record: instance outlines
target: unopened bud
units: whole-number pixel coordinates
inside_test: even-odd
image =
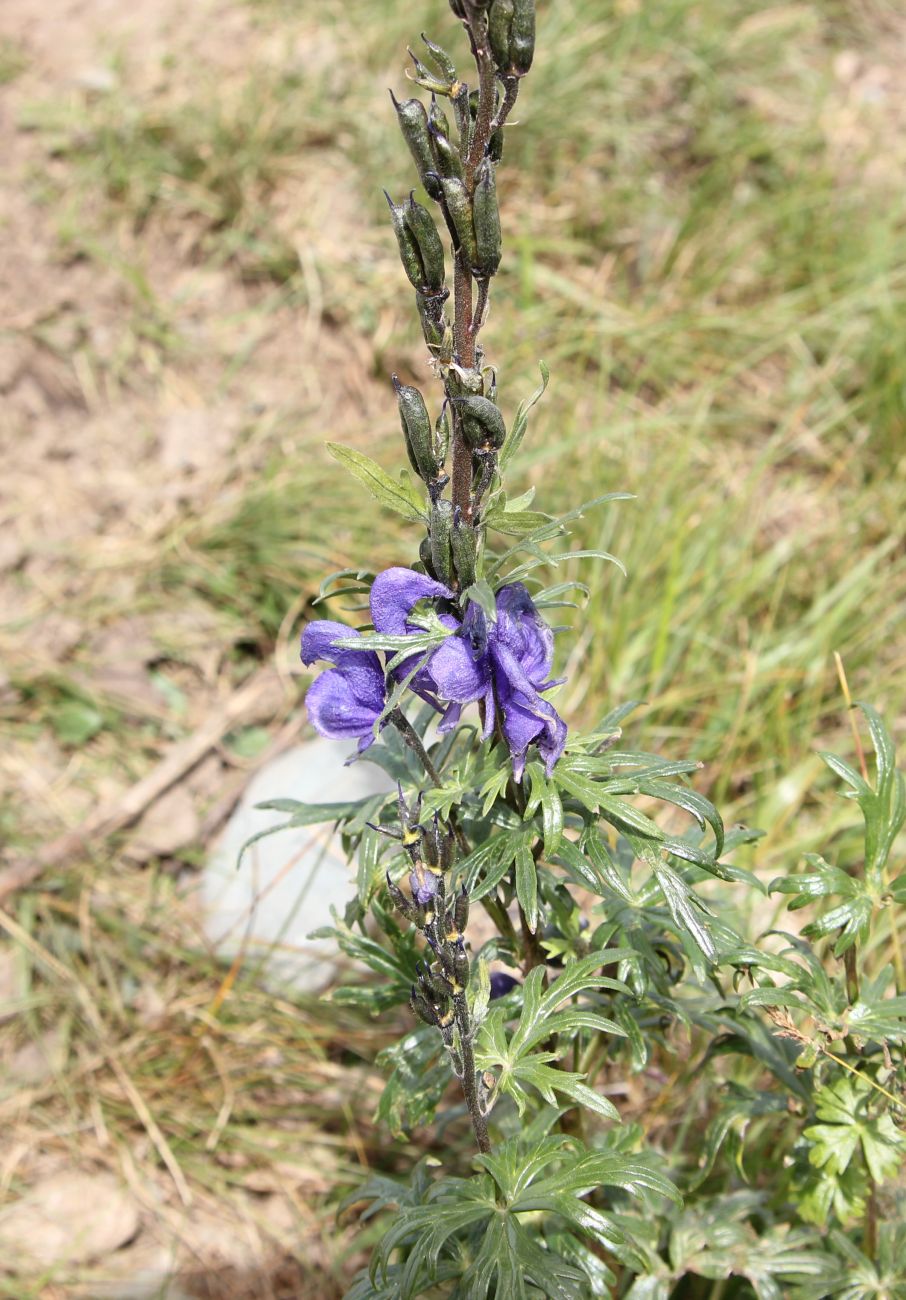
[[[457,895],[453,907],[453,917],[456,928],[461,933],[465,931],[468,919],[470,902],[468,893],[464,884]]]
[[[387,889],[395,906],[406,919],[411,919],[414,914],[413,908],[410,902],[403,893],[399,886],[395,884],[387,872],[386,877]]]
[[[468,954],[461,939],[453,951],[453,973],[456,981],[463,989],[469,984],[470,967]]]

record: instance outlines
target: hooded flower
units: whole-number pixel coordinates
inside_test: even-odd
[[[464,621],[448,612],[439,612],[439,622],[453,633],[431,655],[427,663],[413,677],[411,687],[418,694],[441,710],[446,706],[441,730],[449,730],[458,720],[462,705],[483,698],[488,698],[489,735],[493,728],[493,701],[491,695],[490,667],[486,652],[486,635],[481,636],[471,612],[476,606],[470,606]],[[378,632],[394,635],[417,634],[423,630],[408,619],[417,602],[427,598],[439,598],[454,602],[455,594],[443,584],[407,568],[396,567],[387,570],[377,576],[372,586],[370,604],[373,625]],[[397,671],[401,677],[411,670],[411,664],[403,664]]]
[[[385,698],[384,671],[375,652],[336,647],[334,642],[359,636],[356,631],[338,622],[322,620],[308,624],[303,632],[301,644],[301,659],[307,665],[323,660],[335,665],[319,675],[306,694],[306,705],[311,723],[320,735],[335,739],[359,738],[359,752],[367,748],[374,740],[374,726],[384,706]]]
[[[413,690],[440,709],[446,705],[440,730],[448,730],[458,722],[463,704],[484,701],[484,738],[492,735],[497,714],[512,756],[516,781],[521,780],[528,746],[535,742],[549,774],[566,745],[566,725],[540,693],[559,683],[548,679],[553,659],[553,632],[537,611],[524,584],[516,583],[502,587],[496,596],[496,620],[489,624],[480,606],[471,602],[462,621],[449,611],[438,614],[442,624],[453,632],[433,653],[411,682]],[[437,598],[455,602],[453,591],[425,575],[398,566],[377,576],[371,590],[371,618],[377,631],[396,635],[415,634],[422,630],[408,619],[419,600]]]
[[[559,681],[547,680],[553,661],[553,632],[538,613],[526,588],[520,582],[502,587],[496,595],[497,620],[488,642],[498,709],[501,716],[503,733],[513,758],[515,780],[521,780],[528,745],[535,741],[549,775],[564,749],[567,735],[566,725],[549,702],[541,698],[540,692],[557,685]]]

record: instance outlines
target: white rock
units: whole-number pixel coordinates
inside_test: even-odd
[[[83,1263],[116,1250],[135,1235],[139,1227],[138,1211],[133,1201],[110,1175],[62,1171],[44,1179],[28,1190],[22,1198],[0,1211],[0,1268],[15,1272],[19,1268],[49,1268]]]
[[[247,850],[237,871],[236,863],[243,845],[252,835],[288,820],[285,813],[257,810],[255,805],[272,799],[288,798],[315,803],[337,802],[380,793],[391,788],[387,775],[374,764],[360,762],[344,767],[353,744],[316,738],[276,758],[256,774],[204,868],[201,884],[204,933],[217,954],[230,961],[243,949],[246,969],[260,967],[262,976],[270,986],[288,985],[300,991],[317,991],[329,983],[336,970],[337,947],[332,940],[308,940],[310,932],[331,922],[331,906],[342,912],[354,891],[354,868],[348,866],[339,841],[329,824],[294,829],[261,840]]]

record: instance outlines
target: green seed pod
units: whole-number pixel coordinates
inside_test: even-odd
[[[419,555],[421,563],[429,576],[436,577],[434,573],[431,557],[431,548],[430,539],[426,537],[420,542],[419,549]]]
[[[418,988],[413,984],[410,995],[409,1005],[414,1015],[428,1025],[437,1026],[438,1018],[433,1008]]]
[[[416,302],[425,340],[432,352],[438,356],[442,355],[449,330],[444,314],[443,299],[439,295],[428,296],[416,291]]]
[[[515,0],[515,11],[511,27],[510,50],[513,72],[520,76],[525,75],[531,68],[535,46],[535,0]]]
[[[477,251],[471,203],[464,182],[457,178],[443,178],[441,182],[443,197],[455,232],[458,247],[470,267],[476,263]]]
[[[482,373],[474,368],[464,368],[459,365],[450,370],[446,377],[446,383],[448,394],[451,398],[463,397],[475,394],[482,395],[484,391]]]
[[[453,505],[448,499],[435,500],[431,510],[430,527],[431,551],[433,567],[439,581],[449,586],[454,576],[451,543],[451,537],[453,529]]]
[[[434,451],[434,433],[423,397],[417,388],[402,384],[394,374],[391,379],[397,396],[402,427],[410,460],[416,473],[427,483],[432,482],[438,475],[440,469]]]
[[[492,54],[497,69],[502,73],[509,73],[511,66],[511,31],[516,8],[515,0],[493,0],[488,17],[488,36]]]
[[[431,105],[428,112],[429,129],[432,131],[438,131],[449,139],[451,136],[449,121],[437,101],[436,96],[432,93]]]
[[[423,271],[422,284],[414,286],[424,291],[438,293],[443,289],[445,276],[443,246],[432,216],[426,208],[419,204],[411,193],[409,203],[403,208],[403,219],[407,231],[416,245]]]
[[[449,87],[447,83],[436,76],[419,58],[412,49],[407,47],[409,54],[413,61],[415,72],[413,79],[416,84],[434,94],[449,94]]]
[[[405,218],[406,208],[402,205],[395,205],[387,192],[384,191],[390,210],[393,227],[397,239],[402,265],[410,283],[417,289],[424,287],[426,273],[418,243]]]
[[[452,438],[452,427],[448,407],[445,402],[435,423],[435,447],[441,463],[446,463]]]
[[[496,274],[501,258],[502,239],[493,163],[486,158],[480,164],[476,174],[476,185],[473,201],[474,224],[477,252],[474,270],[479,277],[487,279]]]
[[[464,176],[462,159],[459,151],[451,142],[448,135],[432,124],[429,128],[430,132],[430,138],[437,171],[441,177],[453,177],[462,180]]]
[[[455,569],[462,589],[470,586],[476,581],[477,559],[477,536],[475,530],[463,521],[460,508],[456,507],[454,514],[453,528],[451,536],[451,544]]]
[[[441,196],[440,182],[436,175],[436,166],[432,152],[427,113],[421,101],[417,99],[398,101],[391,90],[391,97],[396,110],[402,134],[410,150],[424,188],[433,199],[439,200]]]
[[[458,81],[455,65],[450,57],[443,48],[433,42],[422,32],[421,38],[441,75],[451,86]]]
[[[506,429],[502,415],[498,407],[487,398],[478,395],[453,399],[460,413],[463,432],[467,443],[472,449],[487,448],[499,449],[505,441]]]

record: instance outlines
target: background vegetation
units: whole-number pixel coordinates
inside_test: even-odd
[[[340,1294],[368,1242],[334,1222],[334,1193],[361,1164],[391,1169],[402,1149],[371,1123],[380,1080],[372,1059],[399,1027],[269,996],[198,952],[197,917],[183,893],[224,797],[297,714],[296,630],[323,572],[368,560],[404,562],[393,518],[375,539],[371,515],[322,442],[356,442],[390,467],[399,461],[396,411],[387,376],[427,379],[380,187],[398,193],[408,174],[385,88],[401,86],[406,39],[447,23],[446,3],[288,0],[198,4],[187,18],[171,0],[145,0],[112,19],[101,0],[81,0],[62,18],[13,2],[0,17],[0,106],[15,127],[6,170],[0,436],[8,469],[0,505],[2,828],[9,853],[29,855],[131,787],[180,741],[226,710],[241,684],[263,677],[260,702],[139,828],[93,842],[5,901],[0,998],[6,1079],[0,1092],[0,1190],[14,1199],[59,1165],[115,1169],[140,1203],[144,1230],[170,1243],[223,1220],[242,1225],[249,1248],[183,1281],[199,1295]],[[852,751],[832,652],[842,655],[854,695],[869,698],[899,733],[906,694],[906,550],[906,223],[902,202],[906,115],[896,76],[906,54],[903,16],[880,0],[826,0],[770,6],[751,0],[560,0],[540,7],[538,59],[509,136],[500,193],[509,248],[486,336],[510,410],[533,386],[541,357],[555,376],[519,465],[553,512],[599,491],[628,488],[639,498],[587,523],[585,541],[619,554],[630,577],[608,570],[575,625],[561,712],[585,724],[628,697],[649,701],[632,743],[703,760],[699,784],[734,819],[767,828],[750,864],[765,880],[790,870],[852,820],[814,750]],[[0,1281],[7,1296],[72,1295],[73,1278],[20,1273]],[[650,1115],[642,1088],[633,1119]]]

